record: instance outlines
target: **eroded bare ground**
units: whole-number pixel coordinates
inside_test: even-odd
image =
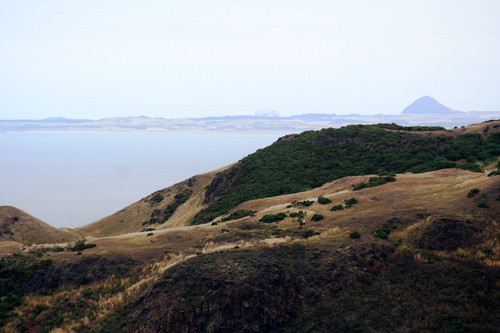
[[[389,306],[404,294],[403,290],[411,285],[395,280],[397,297],[386,302],[378,293],[389,288],[388,272],[397,272],[411,281],[419,278],[401,270],[397,263],[401,262],[430,279],[427,265],[435,264],[434,269],[445,275],[454,269],[457,274],[475,274],[489,277],[478,288],[464,293],[480,293],[477,314],[491,319],[484,307],[499,305],[499,292],[492,289],[499,281],[493,276],[500,264],[500,255],[498,217],[500,213],[500,178],[456,169],[448,169],[429,173],[397,175],[396,182],[352,192],[353,185],[368,181],[369,176],[343,178],[311,191],[247,202],[236,208],[256,211],[255,215],[232,221],[193,226],[175,226],[155,231],[92,239],[96,247],[77,252],[67,250],[54,253],[54,245],[25,247],[22,256],[35,256],[34,261],[53,260],[48,269],[34,273],[38,277],[23,287],[29,296],[16,311],[16,317],[5,326],[6,331],[45,329],[81,332],[93,329],[107,331],[119,324],[119,330],[135,332],[182,331],[241,331],[298,330],[327,331],[333,327],[356,328],[356,323],[369,320],[370,315],[360,313],[344,320],[322,318],[322,307],[333,313],[352,307],[360,289],[378,287],[364,298]],[[405,327],[409,330],[439,330],[436,319],[416,324],[386,325],[381,328]],[[263,215],[284,213],[288,216],[280,222],[268,223],[258,222]],[[306,226],[300,226],[297,218],[289,215],[300,211],[305,212]],[[0,249],[5,255],[18,249],[10,243]],[[332,202],[323,206],[316,201],[319,196],[328,197]],[[456,260],[468,260],[467,271],[462,271]],[[353,197],[358,201],[347,209],[345,202]],[[315,201],[310,207],[296,203],[305,200]],[[316,213],[325,217],[317,221],[310,220]],[[370,314],[368,305],[362,302],[359,306]],[[343,205],[343,210],[331,211],[334,205]],[[479,190],[474,196],[468,195],[474,188]],[[477,321],[475,315],[470,318],[470,325]],[[420,316],[433,309],[430,305]],[[453,321],[451,317],[441,322]]]

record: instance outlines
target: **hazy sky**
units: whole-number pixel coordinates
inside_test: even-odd
[[[93,119],[116,116],[187,117],[252,114],[261,110],[276,110],[282,115],[309,113],[399,113],[410,103],[424,95],[430,95],[447,106],[459,110],[500,110],[500,0],[387,0],[320,0],[297,1],[290,0],[208,1],[172,0],[112,1],[108,0],[60,1],[0,0],[0,119],[39,118],[58,116]]]

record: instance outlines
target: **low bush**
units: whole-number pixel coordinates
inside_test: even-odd
[[[386,239],[388,239],[388,235],[391,233],[391,229],[389,228],[381,228],[383,229],[378,229],[373,232],[373,236],[377,238]]]
[[[316,235],[319,235],[320,233],[310,229],[306,230],[302,233],[302,235],[304,238],[308,238]]]
[[[342,210],[345,208],[340,204],[336,205],[335,205],[329,210],[333,211],[337,211]]]
[[[360,237],[360,233],[357,231],[353,232],[352,231],[349,235],[350,238],[355,239],[359,239]]]
[[[473,188],[475,189],[470,190],[467,195],[467,197],[471,198],[478,194],[481,191],[477,188]]]
[[[312,221],[319,221],[324,219],[324,216],[320,214],[314,214],[311,218]]]
[[[157,194],[150,199],[151,205],[152,206],[159,203],[160,202],[164,200],[164,196],[161,194],[159,193]]]
[[[306,200],[304,201],[297,202],[297,205],[303,206],[307,207],[312,205],[314,202],[315,201]]]
[[[480,202],[478,205],[479,208],[489,208],[489,205],[488,204],[484,202]]]
[[[239,219],[248,216],[255,216],[253,215],[257,212],[256,211],[250,210],[245,210],[242,209],[238,210],[229,215],[228,217],[221,219],[221,222],[225,222],[227,221]]]
[[[323,205],[327,204],[331,204],[329,203],[333,202],[329,199],[325,197],[321,196],[319,197],[318,198],[318,203]]]
[[[76,252],[76,251],[80,252],[86,249],[96,247],[96,244],[94,243],[85,244],[85,240],[80,240],[75,243],[75,245],[69,250]]]
[[[305,215],[303,211],[298,211],[300,212],[293,212],[288,215],[293,218],[297,218],[301,219],[304,218]]]
[[[353,191],[360,190],[364,188],[368,188],[382,185],[388,182],[395,182],[396,178],[391,175],[387,175],[389,176],[370,177],[369,182],[367,183],[362,182],[358,184],[353,187]]]
[[[346,209],[347,208],[353,207],[351,206],[358,203],[358,200],[352,197],[353,198],[348,199],[344,201]]]
[[[275,215],[271,214],[265,215],[258,221],[260,222],[267,223],[271,223],[280,221],[286,218],[286,214],[284,213],[279,213]]]

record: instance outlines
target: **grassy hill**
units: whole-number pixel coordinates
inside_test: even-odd
[[[101,219],[95,222],[77,229],[81,233],[89,237],[102,237],[134,232],[146,229],[162,229],[185,225],[192,221],[197,212],[202,209],[205,188],[212,180],[215,175],[216,171],[205,174],[194,176],[187,180],[156,192],[125,208],[110,216]]]
[[[195,216],[194,224],[206,223],[223,214],[240,203],[253,199],[303,191],[320,186],[327,182],[347,176],[383,173],[399,173],[410,172],[417,173],[448,168],[458,168],[480,172],[484,167],[496,161],[500,154],[500,121],[495,121],[472,127],[468,130],[457,129],[452,131],[445,131],[432,127],[405,127],[394,125],[354,125],[336,129],[331,128],[318,131],[310,131],[282,138],[275,143],[248,156],[232,167],[217,175],[207,190],[204,202],[210,205]]]
[[[500,286],[500,180],[496,147],[500,122],[490,122],[445,132],[434,128],[418,131],[388,125],[313,132],[287,137],[228,168],[195,177],[153,194],[115,214],[78,230],[87,235],[88,240],[55,247],[46,246],[0,247],[0,324],[6,332],[38,331],[91,332],[206,332],[328,332],[337,331],[368,332],[496,332],[499,326]],[[315,173],[293,173],[283,164],[283,175],[269,176],[273,165],[280,171],[279,159],[272,163],[274,154],[287,161],[291,146],[294,152],[321,151],[330,147],[343,156],[352,170],[368,167],[369,161],[359,156],[360,163],[349,162],[348,152],[363,148],[373,158],[386,156],[377,147],[384,144],[385,132],[401,140],[385,146],[392,157],[411,152],[424,156],[452,147],[461,159],[443,158],[454,166],[473,162],[483,173],[457,168],[445,168],[423,172],[427,165],[436,166],[436,159],[429,159],[418,165],[418,173],[403,172],[381,177],[377,173],[393,171],[387,166],[382,170],[373,162],[374,172],[365,174],[346,174],[341,177],[330,169],[320,171],[339,158],[334,152],[326,158],[312,154],[310,168]],[[248,193],[271,190],[270,183],[290,187],[293,191],[233,201],[210,223],[191,225],[196,213],[243,188]],[[255,189],[246,177],[247,163],[256,161],[254,156],[261,157],[262,166],[253,169]],[[402,159],[392,165],[410,165]],[[376,144],[370,145],[370,134]]]
[[[17,208],[9,206],[0,206],[0,241],[8,241],[17,242],[23,244],[54,243],[61,243],[76,240],[80,237],[77,233],[67,230],[55,228]]]

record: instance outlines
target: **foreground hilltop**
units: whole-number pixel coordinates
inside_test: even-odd
[[[500,324],[496,309],[500,308],[500,239],[500,182],[499,178],[500,120],[449,131],[437,128],[403,127],[392,124],[329,129],[288,136],[224,169],[198,176],[154,193],[117,213],[80,229],[88,240],[57,247],[51,244],[34,246],[15,253],[4,251],[0,262],[1,322],[7,332],[29,331],[102,332],[206,332],[459,331],[496,331]]]
[[[60,229],[55,228],[40,220],[17,208],[9,206],[0,206],[0,241],[4,242],[6,241],[15,242],[21,245],[44,243],[62,243],[79,239],[79,235],[68,230]]]

